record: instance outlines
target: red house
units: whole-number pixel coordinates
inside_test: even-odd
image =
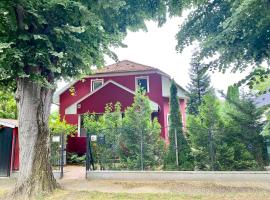
[[[169,100],[171,79],[170,76],[156,68],[140,64],[126,60],[124,60],[94,71],[95,73],[81,80],[77,80],[72,82],[55,94],[53,101],[56,104],[60,106],[60,115],[70,124],[78,125],[78,132],[76,137],[70,138],[68,142],[68,151],[70,152],[85,153],[86,139],[81,130],[81,123],[82,115],[86,113],[104,113],[105,104],[120,102],[122,106],[123,111],[132,104],[135,92],[139,85],[144,88],[151,102],[151,106],[153,111],[152,115],[157,117],[162,127],[161,135],[166,141],[168,138],[168,127],[169,105]],[[181,86],[177,85],[181,112],[184,126],[186,119],[185,110],[187,97],[186,92]]]

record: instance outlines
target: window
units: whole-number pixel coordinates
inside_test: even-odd
[[[94,79],[96,80],[91,80],[91,92],[97,89],[103,85],[103,79]]]
[[[149,77],[147,76],[143,76],[145,77],[136,77],[135,79],[136,89],[141,88],[147,92],[149,92]]]

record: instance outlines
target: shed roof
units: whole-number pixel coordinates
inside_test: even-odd
[[[18,120],[12,119],[6,119],[0,118],[0,125],[12,128],[18,127]]]

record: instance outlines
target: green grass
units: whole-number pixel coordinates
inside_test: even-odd
[[[58,190],[48,197],[42,198],[42,200],[235,200],[256,200],[261,199],[265,200],[270,199],[269,193],[244,193],[210,194],[196,194],[170,193],[160,193],[162,194],[156,193],[106,193],[96,192],[76,191]]]
[[[265,200],[270,199],[270,196],[268,192],[258,192],[236,193],[232,192],[216,194],[211,194],[207,193],[203,194],[194,194],[186,193],[188,194],[180,193],[112,193],[94,192],[80,191],[66,190],[62,190],[58,189],[52,194],[35,198],[37,200]],[[7,191],[7,190],[0,189],[0,200]]]

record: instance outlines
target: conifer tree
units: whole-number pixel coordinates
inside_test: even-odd
[[[140,89],[134,97],[134,103],[129,107],[125,111],[123,120],[122,125],[122,129],[121,134],[119,139],[120,157],[121,167],[128,169],[139,169],[143,170],[148,169],[153,169],[160,165],[163,157],[164,147],[164,142],[160,136],[161,128],[156,118],[152,122],[151,117],[152,112],[149,99]]]
[[[188,88],[189,94],[189,98],[190,98],[188,102],[188,110],[189,114],[193,114],[197,115],[198,113],[198,107],[201,105],[203,96],[209,91],[211,90],[210,83],[210,77],[207,73],[206,68],[202,65],[199,62],[195,57],[195,54],[194,54],[190,64],[191,64],[190,72],[189,73],[191,81],[188,85],[187,90]]]
[[[179,99],[177,95],[177,89],[176,85],[174,81],[172,81],[170,91],[170,107],[169,128],[169,148],[166,156],[165,163],[165,169],[172,170],[192,170],[193,168],[193,160],[191,154],[191,150],[188,143],[186,138],[183,132],[183,128],[181,115],[179,105]],[[177,158],[178,160],[178,166],[177,163]]]

